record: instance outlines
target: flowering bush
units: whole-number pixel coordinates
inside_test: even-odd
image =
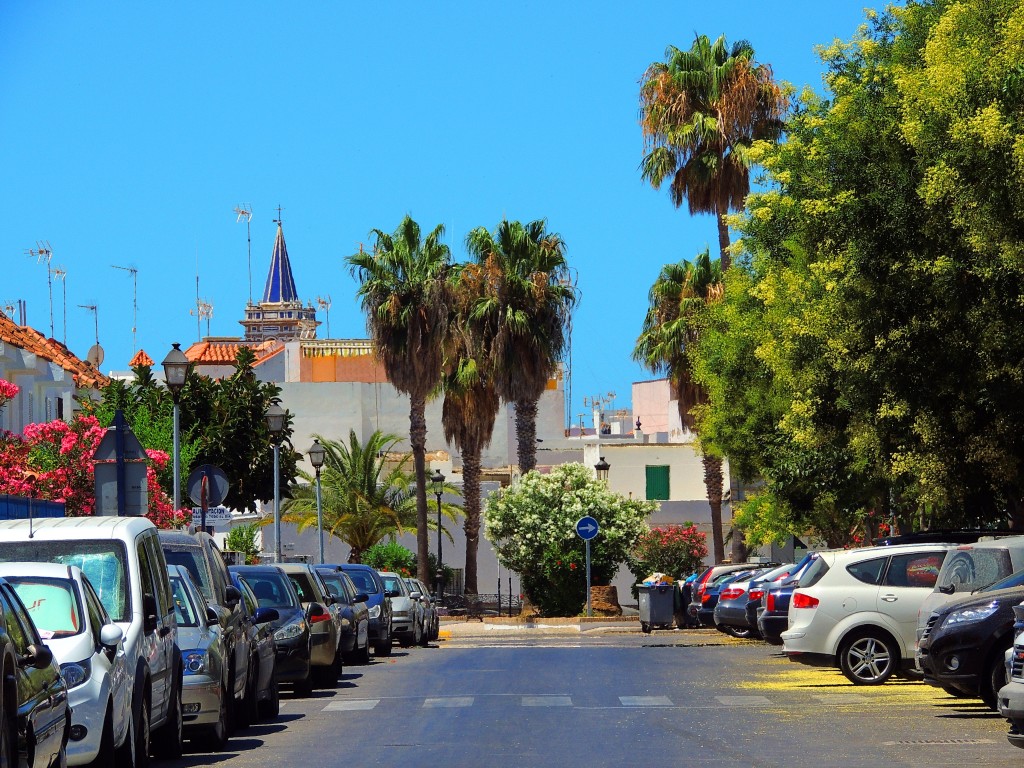
[[[575,532],[575,522],[587,515],[594,516],[601,530],[591,544],[592,584],[607,585],[640,536],[647,531],[646,517],[657,508],[654,502],[626,498],[609,490],[605,482],[594,479],[591,468],[574,463],[557,466],[547,475],[529,471],[516,485],[489,496],[484,512],[485,534],[494,546],[501,566],[519,573],[524,592],[544,615],[578,615],[586,599],[585,544]]]
[[[362,559],[363,563],[379,570],[395,572],[404,577],[411,577],[415,571],[415,557],[411,551],[394,541],[378,542],[364,551]]]
[[[2,408],[5,404],[16,396],[20,390],[18,386],[4,379],[0,378],[0,408]]]
[[[688,523],[684,525],[670,525],[654,528],[641,536],[630,554],[630,568],[638,582],[652,573],[659,572],[677,578],[684,577],[698,570],[708,553],[705,533],[699,532],[694,524]]]

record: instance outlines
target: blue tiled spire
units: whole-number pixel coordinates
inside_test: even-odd
[[[279,221],[273,250],[272,259],[262,301],[269,303],[277,303],[298,301],[297,293],[284,238],[281,224]]]

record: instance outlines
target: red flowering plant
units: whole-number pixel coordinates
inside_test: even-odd
[[[656,527],[641,535],[630,554],[629,568],[639,582],[652,573],[663,573],[677,579],[684,578],[699,569],[708,553],[705,533],[699,531],[694,524],[689,522],[683,525],[671,525]]]

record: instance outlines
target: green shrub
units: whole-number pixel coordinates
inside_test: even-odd
[[[393,541],[378,542],[363,552],[362,563],[381,571],[390,571],[406,577],[414,576],[416,571],[414,554],[408,549]]]

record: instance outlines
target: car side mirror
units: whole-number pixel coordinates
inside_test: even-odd
[[[330,616],[325,607],[321,604],[317,602],[310,602],[307,611],[307,617],[311,623],[319,623],[317,622],[328,620]]]
[[[386,590],[385,593],[387,597],[392,598],[399,597],[401,593],[397,590]]]
[[[263,608],[258,608],[254,614],[252,620],[254,624],[258,625],[279,620],[280,616],[278,609],[265,607]]]
[[[368,602],[369,598],[367,593],[361,592],[355,595],[353,602]]]
[[[410,593],[409,597],[413,600],[419,601],[421,597],[421,593],[417,591],[415,591]]]
[[[27,649],[27,653],[19,659],[19,666],[29,666],[38,669],[42,669],[49,666],[53,660],[53,652],[45,645],[30,644]]]
[[[241,598],[241,593],[234,585],[228,585],[225,592],[226,607],[233,609],[237,606]]]
[[[938,591],[943,594],[950,595],[954,594],[956,592],[956,588],[955,584],[949,584],[942,586],[938,587]]]
[[[337,597],[331,593],[327,593],[325,596],[324,603],[328,606],[335,604],[339,601]]]
[[[106,624],[100,629],[99,642],[108,658],[112,659],[116,651],[117,647],[122,640],[124,635],[120,627],[114,624]]]
[[[144,631],[148,633],[156,631],[158,623],[158,609],[155,596],[146,592],[143,596]]]
[[[207,606],[206,611],[206,624],[208,627],[218,625],[220,622],[220,617],[217,611],[212,606]]]

